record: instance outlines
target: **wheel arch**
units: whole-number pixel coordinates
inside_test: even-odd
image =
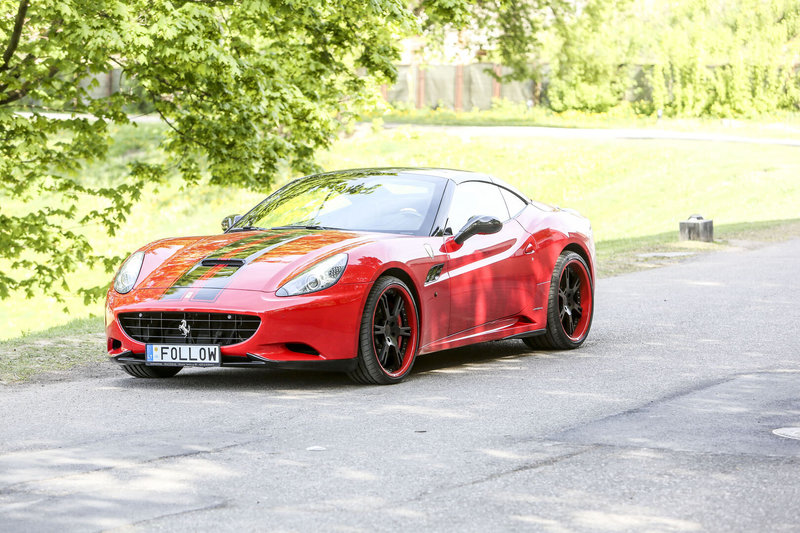
[[[422,316],[422,309],[420,295],[415,283],[414,283],[413,279],[409,273],[402,269],[397,267],[392,267],[381,272],[376,278],[376,280],[384,276],[393,276],[404,282],[410,289],[417,305],[417,311],[419,315],[421,324]]]
[[[574,242],[565,246],[562,251],[570,251],[576,253],[583,258],[589,268],[591,276],[592,288],[594,287],[595,280],[594,278],[595,268],[590,255],[580,244]]]

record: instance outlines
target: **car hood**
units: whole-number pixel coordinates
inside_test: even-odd
[[[136,289],[162,289],[165,298],[180,298],[203,299],[204,292],[210,299],[223,289],[240,289],[272,292],[291,277],[323,258],[375,240],[377,235],[346,231],[292,229],[230,233],[210,236],[167,239],[153,243],[144,248],[145,258]]]

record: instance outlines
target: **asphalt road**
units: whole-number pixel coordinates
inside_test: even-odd
[[[392,387],[359,387],[336,375],[224,369],[187,371],[171,381],[138,380],[105,365],[88,377],[73,373],[64,380],[0,387],[0,531],[166,530],[371,531],[796,531],[800,530],[800,441],[774,435],[773,429],[800,427],[800,355],[796,342],[800,293],[800,239],[752,251],[719,253],[692,258],[681,264],[598,281],[596,319],[588,342],[577,352],[530,353],[519,340],[493,343],[422,357],[409,381]]]
[[[621,139],[699,141],[800,147],[800,139],[776,137],[753,137],[707,132],[678,131],[649,128],[586,128],[527,126],[467,126],[463,125],[453,126],[414,124],[387,123],[385,127],[389,129],[400,128],[409,128],[421,131],[431,131],[466,137],[480,136],[507,137],[516,139],[527,138],[606,140]],[[364,124],[364,131],[371,131],[371,124]],[[799,133],[796,129],[791,133]]]

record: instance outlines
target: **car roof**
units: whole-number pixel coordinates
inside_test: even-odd
[[[499,179],[486,174],[476,172],[453,169],[430,167],[375,167],[371,168],[350,169],[323,173],[327,175],[349,174],[353,177],[364,177],[376,175],[383,173],[401,175],[419,175],[437,177],[452,181],[457,184],[469,181],[479,181],[499,185],[508,189],[525,199],[530,199],[526,195],[513,186]]]

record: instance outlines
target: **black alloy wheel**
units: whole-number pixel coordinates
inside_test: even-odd
[[[569,251],[563,251],[554,266],[548,299],[547,325],[543,334],[537,336],[525,338],[524,342],[532,349],[554,349],[561,350],[578,348],[585,341],[591,326],[593,315],[593,282],[587,262],[579,254]]]
[[[372,288],[368,297],[362,318],[357,368],[348,375],[357,382],[367,384],[390,384],[399,382],[407,376],[413,366],[419,341],[419,315],[417,305],[412,292],[402,280],[391,276],[380,277]]]

